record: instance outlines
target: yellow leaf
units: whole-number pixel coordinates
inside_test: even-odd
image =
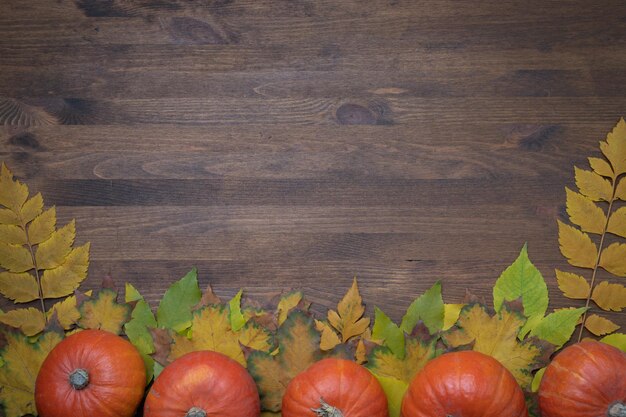
[[[436,345],[437,339],[435,338],[429,342],[421,341],[415,338],[406,337],[405,342],[405,356],[401,359],[385,347],[376,347],[371,354],[367,367],[377,375],[385,377],[391,377],[409,383],[418,372],[424,367],[427,362],[435,357],[437,353]]]
[[[55,229],[56,223],[56,210],[54,206],[39,215],[34,219],[28,227],[28,236],[29,240],[32,245],[39,244],[49,239]]]
[[[73,325],[77,323],[80,318],[80,313],[77,308],[77,301],[75,296],[70,296],[63,300],[54,304],[48,312],[48,316],[51,317],[56,312],[58,320],[62,327],[66,330],[70,329]]]
[[[623,201],[626,201],[626,178],[622,178],[619,182],[616,188],[615,195],[615,197]]]
[[[23,245],[27,243],[26,235],[24,231],[21,227],[13,225],[8,225],[0,224],[0,241],[1,241],[7,244],[18,245]]]
[[[616,235],[626,238],[626,207],[621,207],[610,215],[607,231]]]
[[[601,308],[605,310],[620,311],[624,308],[626,308],[626,288],[621,284],[612,284],[606,281],[603,281],[595,286],[591,299]]]
[[[269,352],[272,347],[272,338],[270,333],[266,329],[251,322],[248,322],[238,333],[239,343],[243,345],[258,351]]]
[[[275,412],[279,412],[281,408],[282,398],[286,387],[291,379],[286,374],[281,365],[273,356],[262,353],[253,352],[249,360],[248,369],[255,381],[259,391],[261,402],[261,409]]]
[[[12,327],[18,328],[27,336],[33,336],[41,332],[44,328],[46,324],[46,320],[44,314],[38,309],[30,307],[28,308],[12,310],[6,313],[0,314],[0,322]]]
[[[78,322],[79,326],[85,329],[99,329],[111,332],[120,335],[123,324],[128,320],[130,312],[128,305],[124,304],[118,304],[116,300],[117,296],[116,292],[108,289],[103,289],[98,293],[96,298],[83,302],[79,309],[81,316]]]
[[[585,278],[577,274],[555,270],[557,281],[559,288],[564,294],[566,297],[574,299],[586,299],[590,292],[590,286]]]
[[[41,365],[48,354],[62,339],[61,335],[54,332],[48,332],[41,336],[37,343],[32,343],[24,336],[7,332],[7,345],[0,353],[4,362],[0,369],[0,401],[4,406],[6,415],[10,417],[20,416],[28,414],[36,415],[34,396],[35,381]]]
[[[200,350],[212,350],[226,355],[245,366],[245,359],[239,343],[239,336],[231,329],[228,311],[223,305],[211,305],[198,310],[193,314],[190,339],[183,335],[174,334],[170,357],[171,359],[175,359],[189,352]]]
[[[320,349],[324,351],[330,350],[341,343],[339,337],[328,323],[323,321],[315,320],[315,324],[316,328],[321,334]]]
[[[597,258],[597,248],[588,235],[573,227],[565,224],[557,220],[559,231],[559,243],[562,254],[568,259],[569,263],[577,267],[590,268],[594,268]]]
[[[54,232],[50,238],[40,244],[39,245],[35,255],[36,262],[39,269],[50,269],[55,268],[62,264],[71,251],[71,247],[75,238],[75,222],[73,219],[70,223]]]
[[[600,148],[611,164],[616,174],[619,175],[626,172],[626,123],[622,117],[610,133],[608,133],[606,142],[600,142]]]
[[[19,213],[29,194],[28,187],[18,181],[13,179],[13,175],[3,162],[2,164],[0,174],[0,204],[8,208],[14,212]]]
[[[278,325],[280,326],[286,319],[289,312],[299,304],[303,297],[303,293],[299,291],[293,291],[283,296],[280,300],[277,307],[278,317]]]
[[[39,291],[36,279],[29,273],[22,273],[0,272],[0,292],[6,297],[18,303],[22,303],[32,301],[39,297]]]
[[[356,362],[360,364],[364,364],[367,360],[367,352],[365,344],[363,340],[364,339],[359,339],[356,349],[355,354],[355,358]]]
[[[600,266],[609,272],[617,276],[626,277],[626,244],[614,243],[603,249],[600,261]]]
[[[620,326],[609,320],[594,314],[589,316],[588,316],[585,322],[585,327],[592,333],[597,336],[602,336],[613,332],[619,329]]]
[[[72,249],[70,253],[65,259],[63,264],[53,269],[44,270],[41,281],[44,298],[56,298],[65,296],[71,293],[78,288],[81,282],[86,278],[89,262],[89,255],[90,243],[85,244],[85,245]]]
[[[30,222],[34,219],[42,212],[43,208],[43,199],[41,194],[37,192],[37,194],[25,202],[21,209],[20,218],[21,216],[21,224],[25,225]]]
[[[583,231],[592,233],[601,234],[603,233],[606,222],[606,217],[601,208],[596,205],[593,201],[581,194],[575,192],[566,187],[566,208],[571,222],[581,227]]]
[[[461,310],[466,304],[444,304],[444,324],[442,330],[447,330],[455,324],[459,317]]]
[[[591,171],[583,170],[577,167],[574,167],[576,184],[582,194],[595,201],[611,201],[613,194],[613,189],[610,181]]]
[[[607,177],[614,178],[615,176],[612,168],[609,163],[605,160],[601,158],[589,157],[588,159],[591,167],[596,173],[602,176]]]
[[[22,223],[21,222],[17,214],[9,209],[1,209],[0,207],[0,224],[15,225],[19,225]]]
[[[22,246],[5,244],[0,242],[0,266],[1,266],[11,272],[18,273],[28,271],[34,267],[32,257],[30,253],[26,248]]]
[[[542,349],[529,340],[519,341],[517,335],[525,322],[525,318],[521,314],[510,311],[505,306],[495,316],[490,316],[480,304],[474,304],[464,307],[457,323],[453,328],[444,333],[443,338],[447,345],[451,347],[457,347],[473,343],[472,349],[491,356],[498,360],[511,372],[522,387],[528,387],[532,380],[532,371],[540,366],[539,361],[543,355]]]
[[[343,343],[347,341],[352,337],[360,335],[369,327],[370,319],[363,316],[365,309],[362,303],[362,299],[359,293],[356,277],[351,287],[338,305],[337,312],[333,310],[328,310],[328,322],[341,334]]]

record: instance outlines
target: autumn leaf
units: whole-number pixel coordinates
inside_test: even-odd
[[[23,245],[27,243],[27,238],[25,233],[23,229],[15,225],[4,224],[0,224],[0,241],[7,244],[18,245]]]
[[[339,333],[344,343],[351,338],[362,334],[369,327],[370,319],[366,317],[363,317],[365,310],[362,300],[358,290],[357,280],[354,277],[352,286],[345,295],[338,305],[337,311],[329,310],[327,315],[328,321]]]
[[[52,269],[57,267],[64,263],[65,259],[69,254],[75,238],[75,221],[72,220],[70,223],[54,232],[48,239],[40,244],[39,245],[35,254],[35,258],[38,269]]]
[[[597,234],[602,234],[607,221],[603,210],[599,207],[590,199],[581,194],[575,192],[566,187],[566,208],[571,222],[580,227],[582,231]]]
[[[520,341],[516,338],[525,322],[525,317],[520,313],[511,311],[505,304],[496,315],[491,316],[484,307],[478,304],[471,304],[464,307],[457,323],[449,330],[443,333],[443,339],[446,344],[454,349],[463,346],[471,346],[473,350],[492,356],[503,364],[513,375],[522,387],[528,387],[532,380],[532,371],[542,366],[546,358],[547,349],[532,340],[527,339]]]
[[[280,326],[286,320],[287,316],[292,309],[296,308],[303,298],[303,293],[300,291],[292,291],[282,296],[279,301],[277,308],[278,320],[278,325]]]
[[[99,329],[111,332],[116,334],[120,334],[124,323],[128,320],[130,311],[129,306],[125,304],[121,304],[117,303],[117,293],[109,289],[103,289],[98,292],[97,297],[84,301],[79,307],[79,311],[81,315],[78,325],[84,329]]]
[[[585,327],[592,333],[597,336],[602,336],[614,332],[620,328],[620,326],[609,320],[603,317],[602,317],[595,314],[588,316],[585,322]]]
[[[626,308],[626,287],[621,284],[612,284],[606,281],[603,281],[598,284],[595,287],[591,298],[598,306],[604,310],[611,311],[620,311],[624,308]]]
[[[575,266],[594,269],[598,253],[598,249],[587,234],[558,220],[557,220],[559,231],[559,242],[562,254],[567,258],[569,263]]]
[[[199,303],[202,295],[198,285],[197,274],[197,269],[195,267],[182,278],[170,286],[163,296],[161,301],[157,310],[157,318],[158,326],[162,328],[170,328],[179,333],[185,330],[191,326],[192,316],[192,308]]]
[[[607,136],[606,141],[600,142],[600,148],[602,152],[610,162],[616,175],[618,176],[626,172],[626,123],[622,117],[617,124]]]
[[[421,340],[420,338],[407,336],[405,340],[405,345],[403,350],[407,353],[402,357],[399,357],[386,346],[380,346],[373,349],[368,358],[367,368],[376,375],[380,376],[391,377],[409,383],[413,378],[425,365],[430,360],[437,356],[438,352],[436,346],[438,338],[434,337],[430,340]]]
[[[0,169],[0,184],[3,184],[0,188],[0,204],[17,214],[21,211],[22,207],[28,198],[29,192],[27,186],[18,181],[14,181],[12,174],[3,162]]]
[[[590,166],[594,172],[604,177],[615,178],[615,174],[610,164],[605,160],[601,158],[589,157],[588,159]]]
[[[444,306],[444,322],[442,330],[447,330],[453,326],[457,321],[460,315],[460,313],[465,304],[449,304],[445,303]]]
[[[45,298],[57,298],[65,296],[77,289],[87,276],[87,272],[89,263],[89,257],[90,243],[85,244],[85,245],[72,249],[62,264],[53,269],[44,270],[41,280],[42,290]]]
[[[584,277],[573,273],[565,272],[555,269],[557,281],[559,288],[564,294],[566,297],[574,299],[586,299],[590,293],[590,286]]]
[[[531,331],[530,335],[546,341],[560,348],[564,344],[570,339],[580,318],[586,310],[586,307],[575,309],[564,309],[558,310],[544,317],[535,328]]]
[[[574,166],[576,184],[582,194],[590,199],[594,201],[610,201],[612,197],[613,193],[611,182],[599,175],[591,171],[584,170]]]
[[[614,333],[601,338],[600,342],[608,344],[618,348],[624,352],[626,352],[626,334],[620,333]]]
[[[0,322],[17,329],[19,329],[27,336],[33,336],[43,331],[46,324],[46,319],[43,312],[30,306],[29,308],[17,309],[9,311],[5,313],[0,313]]]
[[[66,330],[70,329],[77,323],[80,318],[80,313],[77,307],[77,300],[76,296],[70,296],[59,302],[55,303],[52,307],[48,312],[48,318],[50,318],[55,312],[60,325]]]
[[[56,208],[52,207],[34,218],[28,227],[28,240],[32,245],[39,244],[49,239],[54,232],[56,227]]]
[[[615,242],[605,248],[602,252],[599,265],[612,274],[622,277],[626,277],[626,244],[619,243]]]
[[[375,320],[372,332],[372,338],[376,340],[380,340],[394,355],[401,359],[405,358],[405,338],[403,330],[397,325],[381,310],[377,307],[375,307]]]
[[[533,379],[531,385],[531,392],[537,392],[539,389],[540,384],[546,369],[546,367],[543,367],[537,371],[533,377]]]
[[[622,178],[621,181],[620,179],[616,188],[615,195],[616,198],[622,200],[622,201],[626,201],[626,178]]]
[[[293,377],[321,358],[320,343],[320,334],[315,330],[313,318],[298,310],[293,310],[277,331],[276,338],[278,345],[278,353],[274,356],[265,352],[253,351],[247,361],[249,371],[255,380],[258,386],[263,410],[279,412],[283,395],[286,386]]]
[[[238,331],[244,326],[247,321],[244,316],[241,309],[241,299],[243,292],[241,289],[229,302],[229,318],[231,325],[233,331]]]
[[[265,328],[253,322],[247,322],[242,329],[239,330],[238,335],[240,344],[252,349],[259,351],[269,352],[273,346],[273,338],[271,333]]]
[[[25,248],[19,245],[13,245],[0,242],[0,266],[6,269],[10,272],[17,273],[22,273],[34,268],[32,257],[29,251]]]
[[[6,271],[0,273],[0,293],[17,303],[21,303],[33,301],[39,297],[39,288],[35,277],[28,272],[16,273]]]
[[[626,238],[626,207],[621,207],[613,212],[610,217],[608,224],[607,231],[618,236]]]
[[[126,283],[125,288],[125,300],[127,303],[132,302],[136,303],[132,311],[130,320],[124,324],[124,330],[129,340],[138,350],[144,362],[146,370],[146,382],[149,383],[153,377],[155,364],[154,359],[150,356],[155,350],[153,339],[149,329],[157,327],[156,320],[148,304],[140,293],[132,284]]]
[[[328,351],[333,349],[338,345],[342,343],[340,338],[330,325],[329,323],[325,321],[315,320],[315,324],[316,328],[321,334],[320,345],[320,349],[324,351]]]
[[[400,329],[406,333],[411,333],[416,324],[421,320],[428,328],[431,334],[432,334],[442,329],[443,325],[445,310],[441,292],[441,283],[437,282],[422,295],[415,299],[408,308],[400,324]]]
[[[524,310],[524,315],[528,320],[521,329],[519,337],[522,338],[542,319],[547,309],[549,300],[547,286],[543,277],[540,272],[530,260],[528,256],[527,245],[524,245],[518,257],[510,266],[505,269],[496,282],[493,289],[493,297],[494,307],[496,311],[500,311],[505,301],[513,301],[521,298]]]
[[[35,380],[42,363],[52,348],[62,340],[62,335],[55,332],[45,332],[36,343],[32,343],[29,339],[19,334],[10,332],[6,334],[7,344],[0,352],[3,364],[0,368],[0,401],[4,406],[7,417],[17,417],[29,414],[37,415],[34,397]]]

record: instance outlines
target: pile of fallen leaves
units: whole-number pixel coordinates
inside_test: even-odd
[[[526,393],[532,410],[534,394],[551,355],[571,339],[576,327],[585,327],[606,342],[626,351],[626,334],[614,332],[618,326],[597,315],[586,315],[593,301],[600,309],[620,311],[626,306],[623,284],[595,281],[599,267],[615,275],[626,276],[626,245],[614,240],[625,237],[626,211],[619,201],[626,201],[626,124],[622,119],[600,147],[607,160],[590,157],[591,171],[576,170],[576,181],[580,194],[567,189],[567,209],[573,226],[559,222],[559,243],[562,251],[572,265],[591,270],[590,280],[570,272],[556,271],[558,285],[567,297],[585,300],[580,307],[549,311],[548,287],[540,271],[531,263],[525,245],[516,260],[495,281],[491,303],[468,294],[461,303],[445,304],[439,281],[412,302],[398,324],[377,307],[372,321],[368,316],[356,280],[326,317],[316,317],[302,291],[289,291],[263,304],[250,299],[241,290],[228,301],[221,300],[209,286],[201,292],[195,268],[170,286],[157,305],[150,306],[138,290],[127,282],[122,295],[108,278],[97,292],[79,292],[80,283],[86,278],[89,260],[89,243],[75,248],[75,222],[57,228],[55,207],[44,210],[41,194],[30,197],[27,186],[17,181],[3,163],[0,174],[0,294],[16,303],[28,306],[0,313],[0,401],[8,417],[35,414],[34,386],[39,367],[49,351],[67,335],[83,329],[101,329],[126,336],[137,348],[145,361],[148,384],[174,359],[192,351],[209,349],[223,353],[246,367],[257,382],[264,416],[279,416],[283,393],[291,378],[325,356],[351,359],[367,367],[381,383],[389,400],[390,417],[399,417],[401,400],[411,380],[428,361],[448,351],[469,349],[485,353],[499,360],[514,376]],[[597,246],[588,234],[599,235]],[[47,310],[47,299],[56,300]],[[609,233],[615,238],[608,244]]]

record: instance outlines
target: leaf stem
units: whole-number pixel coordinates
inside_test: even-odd
[[[587,317],[587,314],[595,284],[596,277],[600,262],[605,238],[607,233],[609,223],[616,192],[618,180],[618,175],[613,180],[613,187],[611,200],[610,200],[606,215],[606,219],[602,234],[600,239],[597,258],[592,273],[589,293],[586,299],[585,310],[582,317],[580,329],[577,340],[579,342],[581,341]]]
[[[26,227],[26,225],[20,215],[21,226],[24,231],[26,238],[27,243],[32,260],[34,268],[37,283],[38,287],[38,293],[42,312],[44,316],[45,323],[48,323],[48,321],[44,299],[42,286],[41,279],[37,266],[36,259],[34,251],[33,246],[30,241]]]

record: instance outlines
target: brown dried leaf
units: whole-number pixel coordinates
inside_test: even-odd
[[[367,317],[363,317],[365,310],[362,300],[358,290],[358,285],[355,277],[351,287],[338,305],[337,311],[329,310],[327,315],[328,321],[340,334],[344,343],[351,338],[363,334],[369,326],[371,320]]]
[[[626,308],[626,287],[621,284],[612,284],[606,281],[603,281],[594,287],[593,293],[591,298],[602,309],[610,311],[620,311],[624,308]]]

